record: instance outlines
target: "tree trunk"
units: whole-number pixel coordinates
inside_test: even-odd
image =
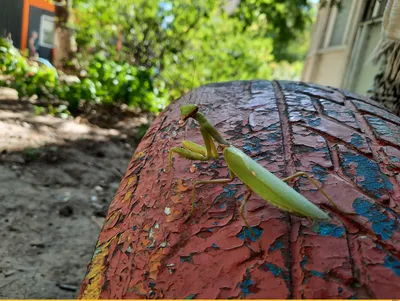
[[[271,82],[261,81],[240,81],[209,85],[196,89],[174,102],[158,116],[138,146],[109,210],[80,293],[80,298],[126,299],[185,299],[247,298],[258,299],[351,299],[400,298],[400,231],[399,227],[400,183],[400,119],[369,99],[339,89],[288,81]],[[256,236],[252,236],[239,215],[239,208],[247,188],[237,179],[228,184],[206,184],[197,188],[196,206],[192,216],[184,222],[191,209],[191,191],[194,181],[228,177],[228,171],[223,156],[209,162],[191,161],[174,156],[174,169],[167,171],[169,149],[181,145],[182,140],[187,139],[203,144],[198,125],[192,120],[183,125],[179,124],[180,114],[179,105],[196,103],[202,112],[226,139],[281,179],[300,171],[309,173],[343,210],[354,212],[352,216],[338,211],[304,178],[295,181],[296,190],[333,217],[331,222],[318,223],[286,213],[265,202],[253,192],[246,206],[245,215]]]
[[[72,7],[72,0],[55,0],[55,16],[56,20],[55,25],[55,51],[53,61],[54,66],[59,69],[63,69],[65,62],[70,59],[73,51],[72,46],[72,31],[67,27]]]

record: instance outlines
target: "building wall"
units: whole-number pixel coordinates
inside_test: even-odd
[[[319,9],[317,20],[314,26],[311,43],[302,73],[302,81],[343,88],[359,94],[366,95],[373,84],[374,75],[378,72],[378,67],[371,62],[371,55],[379,41],[380,37],[382,22],[382,17],[387,0],[343,0],[343,4],[347,7],[347,11],[343,10],[339,11],[336,7],[331,8],[327,7]],[[338,36],[344,37],[337,39]]]
[[[317,66],[316,65],[316,70],[314,75],[311,79],[312,82],[323,85],[327,85],[331,86],[340,87],[343,79],[343,75],[345,67],[346,59],[346,53],[343,49],[342,51],[338,51],[323,53],[325,54],[320,54],[319,62]]]
[[[12,35],[13,45],[20,49],[21,43],[21,27],[23,15],[23,4],[24,6],[23,0],[0,0],[0,36],[3,37],[10,31]]]

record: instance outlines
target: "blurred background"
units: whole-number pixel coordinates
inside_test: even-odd
[[[157,114],[171,102],[194,88],[208,83],[235,80],[266,79],[300,80],[342,88],[364,95],[376,92],[375,79],[382,71],[381,65],[373,65],[370,57],[379,40],[386,1],[382,0],[173,0],[53,0],[0,0],[0,195],[2,207],[0,214],[1,239],[0,254],[0,298],[75,298],[91,256],[109,204],[113,198],[136,146]],[[398,99],[390,86],[385,97]]]

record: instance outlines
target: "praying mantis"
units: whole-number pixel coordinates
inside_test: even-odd
[[[299,172],[283,179],[277,177],[236,147],[227,142],[199,110],[198,106],[193,104],[189,104],[180,106],[181,118],[181,123],[184,123],[187,119],[191,118],[197,121],[204,141],[205,147],[186,140],[182,141],[182,147],[174,147],[170,149],[169,156],[169,167],[171,167],[174,153],[186,159],[205,161],[218,158],[219,156],[214,140],[218,143],[219,147],[223,149],[223,156],[228,166],[230,176],[227,178],[195,181],[192,192],[192,208],[187,219],[191,216],[195,207],[196,193],[196,187],[203,184],[223,184],[231,182],[237,177],[245,184],[246,189],[246,193],[239,209],[240,216],[245,224],[252,233],[251,228],[246,219],[243,212],[246,204],[253,192],[260,196],[264,201],[268,202],[282,210],[294,215],[307,218],[312,221],[331,221],[329,215],[323,211],[287,184],[287,182],[297,177],[306,176],[311,183],[322,193],[335,208],[341,211],[335,203],[317,184],[306,172]]]

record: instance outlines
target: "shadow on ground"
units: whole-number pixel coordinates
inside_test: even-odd
[[[110,202],[114,196],[138,142],[138,133],[148,121],[146,117],[122,114],[118,120],[114,119],[110,126],[99,127],[90,123],[84,118],[65,120],[50,116],[35,116],[31,102],[17,100],[15,91],[8,89],[0,89],[0,199],[1,203],[0,218],[1,235],[0,256],[0,298],[61,299],[76,298],[80,284],[83,278]],[[92,120],[95,120],[95,112],[91,112]],[[102,125],[107,125],[103,118]]]

